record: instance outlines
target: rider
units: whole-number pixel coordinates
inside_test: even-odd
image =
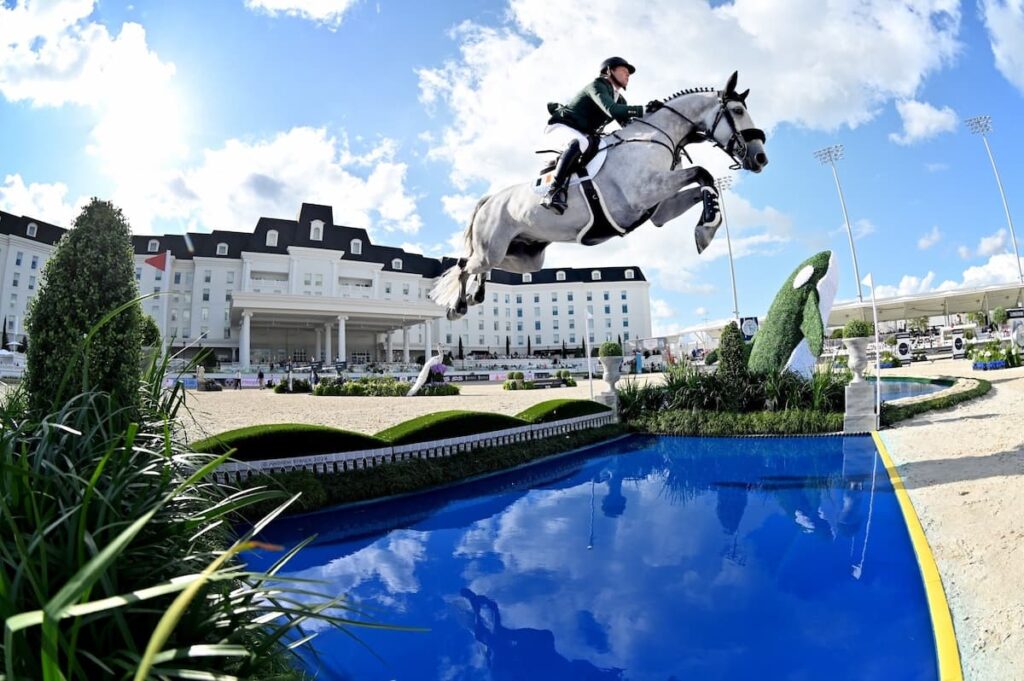
[[[627,88],[630,77],[636,68],[620,57],[611,57],[602,62],[599,76],[573,97],[568,104],[548,103],[547,108],[552,115],[544,132],[562,151],[555,168],[553,184],[541,205],[562,215],[567,206],[567,186],[576,163],[589,146],[589,136],[598,134],[603,127],[614,118],[621,126],[645,114],[645,106],[628,106],[621,92]],[[649,102],[646,108],[647,114],[663,106],[659,100]]]

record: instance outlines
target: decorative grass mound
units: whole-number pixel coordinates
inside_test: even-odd
[[[498,414],[460,410],[450,410],[424,415],[401,423],[379,432],[374,437],[394,445],[403,445],[488,432],[527,425],[527,422],[519,418]]]
[[[881,425],[887,426],[923,413],[930,411],[949,408],[958,404],[984,395],[990,391],[992,386],[989,381],[974,379],[978,381],[978,385],[973,389],[947,396],[938,396],[931,399],[904,405],[895,405],[888,403],[883,403],[881,413]]]
[[[227,431],[194,443],[191,449],[201,453],[221,454],[233,448],[237,450],[231,457],[243,461],[264,460],[386,447],[388,443],[371,436],[325,426],[302,424],[271,424],[253,426]]]
[[[639,431],[658,434],[708,436],[718,437],[752,435],[788,435],[834,433],[843,431],[844,417],[843,413],[791,409],[782,411],[770,412],[765,411],[744,413],[682,410],[668,410],[642,416],[631,421],[629,425]]]
[[[594,401],[578,399],[554,399],[534,405],[519,413],[516,417],[530,423],[537,424],[611,411],[607,406]]]

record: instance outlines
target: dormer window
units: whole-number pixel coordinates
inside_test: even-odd
[[[311,226],[310,239],[313,241],[322,241],[323,237],[323,229],[324,223],[320,220],[314,220],[311,222]]]
[[[396,258],[392,260],[392,269],[398,271],[402,270],[403,264],[401,259]]]
[[[159,241],[155,239],[148,240],[147,248],[148,253],[155,253],[159,251]]]
[[[531,283],[532,281],[532,274],[530,273],[525,273],[522,275],[522,279],[523,283]]]
[[[595,271],[592,271],[592,280],[596,281],[601,280],[601,272],[597,270],[593,270]]]
[[[565,281],[566,279],[566,275],[564,271],[560,271],[556,272],[556,280],[559,281]]]
[[[278,243],[278,232],[275,230],[268,230],[266,237],[266,247],[277,247]]]
[[[350,243],[350,250],[351,254],[356,255],[362,255],[362,243],[360,239],[352,239]]]
[[[27,236],[32,237],[36,237],[37,233],[37,224],[31,221],[27,226]]]
[[[228,255],[228,244],[222,242],[217,244],[216,251],[216,255],[220,256],[224,256]]]
[[[626,269],[628,270],[625,270],[625,278],[630,280],[634,279],[634,270],[630,269]]]

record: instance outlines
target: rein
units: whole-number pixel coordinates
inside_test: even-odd
[[[705,141],[709,141],[728,155],[734,162],[730,169],[737,170],[742,168],[742,161],[737,158],[737,152],[745,156],[748,143],[757,140],[765,142],[765,135],[762,129],[756,128],[738,130],[733,116],[728,110],[728,101],[719,94],[719,107],[713,124],[710,131],[702,130],[699,124],[667,103],[663,104],[662,109],[666,109],[691,125],[691,132],[683,137],[676,143],[666,131],[640,116],[633,121],[649,126],[666,137],[672,146],[655,139],[624,138],[619,136],[620,131],[613,132],[611,136],[618,138],[617,142],[607,145],[606,150],[625,143],[635,142],[656,144],[667,149],[672,155],[672,170],[679,164],[681,155],[685,155],[691,164],[694,163],[685,149],[688,144]],[[715,137],[715,131],[724,118],[732,131],[727,145],[723,146]]]

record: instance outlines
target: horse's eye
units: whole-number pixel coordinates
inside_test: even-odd
[[[736,116],[741,116],[745,113],[744,109],[740,108],[734,108],[733,110],[732,108],[732,113]]]

